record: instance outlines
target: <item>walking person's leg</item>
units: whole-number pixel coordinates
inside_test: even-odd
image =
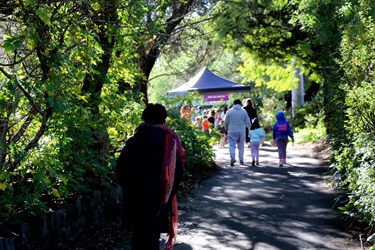
[[[223,147],[225,147],[225,143],[226,137],[225,139],[225,134],[222,134],[220,140],[220,145]]]
[[[250,137],[248,136],[249,130],[246,126],[245,133],[246,139],[246,143],[247,147],[250,147]]]
[[[286,151],[288,142],[288,138],[283,138],[284,143],[283,146],[283,164],[286,164]]]
[[[254,142],[255,146],[254,144],[255,148],[255,155],[256,165],[259,165],[259,156],[260,142]]]
[[[244,163],[244,146],[246,138],[246,135],[244,131],[242,132],[237,132],[238,134],[237,133],[238,143],[238,155],[240,162],[241,165],[245,164]]]
[[[230,165],[233,166],[235,162],[235,153],[237,141],[237,139],[234,133],[233,132],[229,132],[227,136],[229,145],[229,151],[231,160]]]
[[[279,166],[283,166],[283,159],[284,153],[283,155],[283,150],[284,146],[283,148],[284,143],[282,139],[283,138],[278,137],[277,139],[276,137],[276,144],[278,149],[279,165]]]
[[[250,142],[251,148],[252,164],[252,166],[255,166],[256,154],[256,143],[254,142]]]

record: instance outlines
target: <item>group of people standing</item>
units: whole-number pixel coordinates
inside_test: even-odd
[[[261,142],[264,140],[266,135],[263,129],[260,128],[257,112],[253,106],[251,99],[247,99],[242,102],[238,99],[233,101],[233,106],[227,113],[224,122],[229,144],[230,162],[230,166],[233,166],[236,161],[235,153],[238,148],[238,157],[241,165],[244,165],[244,150],[245,144],[251,148],[252,166],[259,165],[259,151]],[[279,112],[275,115],[277,120],[273,126],[272,133],[278,149],[279,161],[279,167],[286,163],[286,150],[288,141],[288,137],[290,137],[294,144],[294,136],[290,125],[286,120],[283,112]]]
[[[207,110],[200,107],[192,106],[191,108],[185,101],[185,104],[181,106],[180,113],[181,117],[185,118],[189,121],[191,121],[194,126],[199,129],[207,133],[209,133],[211,129],[216,129],[220,126],[220,122],[223,121],[225,114],[227,108],[224,108],[224,110],[216,110],[212,108]]]
[[[220,146],[224,146],[227,140],[226,133],[227,135],[224,125],[224,120],[227,109],[227,106],[224,107],[223,110],[216,110],[212,108],[208,110],[204,110],[200,107],[192,106],[191,108],[186,102],[180,109],[181,116],[191,121],[196,128],[203,131],[205,133],[209,134],[212,129],[216,129],[221,135],[220,142]]]

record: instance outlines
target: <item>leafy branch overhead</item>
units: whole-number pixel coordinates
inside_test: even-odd
[[[47,211],[46,201],[56,205],[73,195],[113,183],[112,166],[125,139],[129,136],[140,121],[140,112],[147,101],[147,85],[149,75],[162,47],[169,42],[170,35],[176,33],[176,28],[186,15],[192,11],[196,3],[192,1],[175,2],[143,1],[62,1],[8,1],[0,4],[1,33],[4,39],[1,44],[0,71],[0,165],[1,169],[0,182],[1,203],[0,218],[4,219],[11,216]],[[25,193],[30,194],[21,199]]]

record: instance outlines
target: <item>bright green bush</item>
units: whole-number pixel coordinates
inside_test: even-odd
[[[184,118],[181,118],[178,112],[170,113],[166,124],[169,126],[178,134],[187,156],[185,169],[186,171],[185,177],[185,181],[190,182],[195,182],[195,180],[199,180],[209,175],[213,171],[215,166],[213,146],[215,141],[210,134],[203,133],[201,130],[194,127],[192,123],[188,121]]]
[[[116,182],[113,171],[117,158],[128,136],[130,136],[141,121],[141,116],[144,106],[137,103],[118,99],[118,103],[112,102],[111,110],[120,110],[116,112],[103,112],[109,122],[108,131],[110,142],[109,147],[113,155],[105,161],[99,162],[90,148],[91,142],[87,140],[91,125],[77,109],[75,114],[69,113],[64,116],[59,116],[60,122],[50,128],[49,133],[43,140],[41,146],[26,157],[20,167],[11,172],[0,171],[0,217],[1,221],[19,219],[44,213],[51,209],[57,208],[71,198],[101,187],[107,185],[111,185]],[[169,115],[167,123],[179,136],[187,155],[185,182],[194,182],[203,178],[208,175],[215,169],[214,154],[212,146],[214,142],[211,135],[208,135],[193,127],[191,123],[180,117],[178,111],[174,110]],[[77,129],[63,132],[64,128],[69,127],[69,123],[80,124]],[[115,109],[116,104],[123,107]]]
[[[294,129],[295,139],[296,143],[316,142],[323,141],[326,137],[326,132],[324,124],[322,120],[318,120],[320,121],[315,125],[305,126],[302,128],[298,128],[298,127]]]

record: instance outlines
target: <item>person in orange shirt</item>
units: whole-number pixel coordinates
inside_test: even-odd
[[[189,105],[185,102],[186,103],[182,106],[180,111],[181,117],[183,117],[190,121],[190,118],[191,114]]]
[[[207,134],[209,133],[210,125],[210,121],[209,123],[208,118],[206,114],[204,117],[203,115],[202,128],[203,132],[207,133]]]

